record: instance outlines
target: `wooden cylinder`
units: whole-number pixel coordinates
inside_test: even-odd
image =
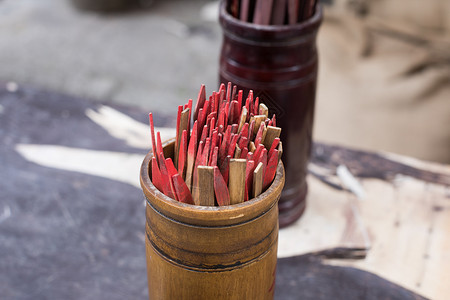
[[[178,202],[166,196],[154,187],[150,178],[152,153],[148,152],[141,166],[140,181],[146,200],[146,252],[149,294],[149,299],[273,299],[277,256],[278,226],[278,209],[277,205],[284,183],[284,164],[279,163],[276,176],[273,183],[266,191],[256,198],[240,204],[221,207],[210,207],[190,205]],[[173,156],[174,141],[165,143],[164,152],[166,157]]]
[[[305,210],[307,189],[306,177],[307,171],[307,165],[311,150],[318,64],[318,58],[316,44],[317,33],[322,20],[322,10],[320,4],[311,18],[300,23],[292,25],[260,25],[241,21],[233,17],[226,9],[226,1],[222,1],[220,9],[220,22],[223,33],[223,41],[220,59],[219,80],[223,83],[231,82],[247,94],[249,90],[253,90],[256,97],[269,108],[269,112],[276,114],[277,126],[282,127],[281,140],[283,144],[283,161],[286,168],[286,184],[279,203],[280,223],[281,227],[287,226],[297,220]]]

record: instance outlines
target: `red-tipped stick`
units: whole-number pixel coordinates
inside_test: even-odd
[[[249,124],[247,123],[245,123],[242,128],[240,132],[241,136],[241,139],[245,137],[245,139],[246,137],[248,142],[249,138],[248,133],[249,128]]]
[[[199,197],[198,192],[198,166],[201,165],[201,160],[203,149],[204,142],[200,140],[199,145],[197,151],[196,160],[194,166],[192,184],[192,189],[191,189],[194,201],[197,205],[198,197]]]
[[[210,166],[217,166],[218,156],[218,147],[216,147],[218,146],[214,147],[212,154],[211,153],[210,158],[208,164]]]
[[[155,155],[157,151],[155,135],[154,128],[153,116],[152,113],[149,113],[149,121],[151,133],[152,149],[153,155],[158,161],[158,157],[159,156]]]
[[[227,102],[229,102],[233,100],[231,97],[232,89],[231,82],[228,82],[227,86],[226,97]]]
[[[227,155],[221,163],[219,167],[224,180],[228,185],[229,171],[229,164],[231,157],[231,156]]]
[[[210,146],[211,142],[210,138],[207,138],[206,141],[204,148],[202,152],[201,160],[199,165],[207,166],[208,164],[209,155],[210,151]]]
[[[178,162],[178,174],[180,174],[181,178],[185,179],[186,169],[186,164],[187,144],[187,131],[183,129],[180,147]]]
[[[160,191],[163,192],[162,183],[161,173],[159,169],[157,160],[155,156],[153,156],[151,160],[152,162],[152,182],[155,187]]]
[[[194,204],[192,196],[186,184],[183,180],[179,174],[176,174],[172,176],[172,180],[177,196],[179,202],[190,204]]]
[[[248,154],[248,149],[249,148],[245,147],[241,150],[241,154],[239,158],[241,158],[246,159]]]
[[[192,186],[193,168],[195,163],[195,159],[197,150],[198,140],[197,127],[198,123],[196,120],[193,126],[192,134],[190,139],[187,154],[187,158],[186,179],[186,183],[190,191],[191,189],[192,191]]]
[[[242,149],[246,148],[248,145],[248,141],[247,137],[242,137],[239,139],[238,146],[241,150]]]
[[[169,174],[166,166],[164,157],[162,153],[159,153],[159,165],[161,173],[162,190],[165,195],[171,198],[176,200],[176,198],[172,191],[171,186],[171,179],[169,176]]]
[[[236,100],[237,87],[238,86],[234,85],[232,91],[231,101],[232,100]]]
[[[176,128],[175,143],[175,154],[174,152],[175,163],[177,163],[179,149],[181,137],[180,127],[181,119],[181,114],[183,110],[183,106],[181,104],[179,107],[178,105],[177,120]]]
[[[271,23],[274,25],[283,25],[284,23],[286,8],[286,6],[287,0],[275,0],[274,6],[272,14],[272,19]]]
[[[261,143],[265,127],[265,125],[266,124],[262,123],[261,124],[255,138],[255,146],[257,146]]]
[[[256,164],[259,164],[261,162],[263,165],[263,180],[266,171],[267,165],[267,151],[264,147],[263,149],[260,156],[259,156],[258,160],[255,161]]]
[[[238,128],[238,132],[242,132],[241,131],[246,123],[247,117],[247,109],[244,107],[243,107],[240,114],[239,121],[238,119],[239,124]]]
[[[262,150],[264,149],[264,145],[260,144],[259,144],[254,152],[254,156],[253,157],[255,161],[258,161],[260,156],[261,156]]]
[[[205,86],[203,83],[200,88],[199,93],[197,99],[194,115],[194,121],[197,120],[199,112],[200,109],[203,108],[205,100],[206,100]]]
[[[272,126],[276,127],[277,126],[276,123],[276,118],[275,113],[272,118]]]
[[[248,16],[249,12],[249,8],[250,0],[242,0],[241,5],[240,15],[239,17],[241,21],[247,22],[249,20]]]
[[[213,152],[215,147],[217,146],[218,140],[218,134],[217,130],[214,130],[211,137],[211,140],[210,155],[211,158],[212,153]]]
[[[171,177],[176,174],[178,174],[178,172],[174,165],[174,164],[171,158],[167,158],[165,159],[165,163],[168,173],[168,175]]]
[[[223,206],[230,205],[230,197],[228,189],[227,184],[223,178],[222,174],[217,166],[215,166],[214,169],[214,190],[216,198],[217,203],[219,206]]]
[[[253,110],[254,115],[258,115],[259,113],[259,97],[256,97],[254,105]]]
[[[163,155],[163,151],[161,139],[159,130],[157,133],[157,151],[158,161],[160,164],[159,157],[161,156],[159,156],[160,154]]]
[[[253,192],[252,194],[254,198],[258,197],[261,193],[262,192],[263,176],[263,165],[262,163],[258,163],[253,173]]]
[[[236,134],[232,134],[231,140],[228,150],[227,155],[231,155],[229,156],[234,157],[234,153],[236,148],[236,146],[238,135]]]
[[[274,139],[272,144],[270,148],[268,153],[269,157],[270,157],[274,150],[277,148],[280,141],[280,137],[279,139],[278,137]]]
[[[252,189],[253,177],[253,173],[255,165],[255,162],[252,160],[248,161],[247,161],[246,167],[245,180],[245,190],[244,201],[248,201],[249,199],[249,191],[253,190]]]
[[[263,189],[265,189],[269,187],[273,180],[275,176],[278,163],[278,150],[274,150],[274,151],[268,160],[266,169],[264,175],[263,185]]]
[[[228,149],[231,138],[231,127],[232,126],[228,125],[226,130],[222,141],[221,146],[219,149],[219,160],[222,161],[224,160],[228,153],[227,151]]]
[[[208,125],[204,125],[203,128],[202,133],[200,139],[200,141],[206,142],[207,134],[208,136]]]
[[[292,25],[297,23],[298,21],[298,20],[299,0],[288,0],[288,16],[289,24]]]

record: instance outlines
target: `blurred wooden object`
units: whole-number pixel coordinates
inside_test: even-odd
[[[321,255],[329,258],[324,262],[328,264],[355,267],[375,274],[431,299],[445,299],[450,293],[450,287],[447,283],[450,276],[450,268],[444,266],[450,262],[450,204],[449,197],[450,175],[450,166],[425,162],[398,155],[362,151],[316,143],[313,150],[313,157],[309,167],[310,174],[307,181],[311,186],[307,208],[303,217],[291,226],[280,231],[279,256],[284,257],[314,252],[324,249],[331,249],[330,253],[337,253],[335,249],[339,249],[340,256],[335,254],[333,258],[349,258],[352,260],[332,259],[332,255]],[[341,165],[347,167],[364,189],[365,198],[359,199],[348,190],[336,174],[336,168]],[[366,259],[354,260],[356,252],[360,257],[366,255]]]

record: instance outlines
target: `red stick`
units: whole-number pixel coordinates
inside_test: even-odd
[[[220,164],[219,168],[225,182],[228,184],[229,172],[229,164],[231,157],[229,154],[228,157],[227,155],[221,164]]]
[[[199,165],[206,166],[208,165],[208,160],[209,156],[210,148],[211,141],[210,138],[206,138],[206,142],[204,148],[202,152],[201,161]]]
[[[171,198],[176,200],[176,196],[173,193],[171,187],[171,177],[169,177],[169,174],[166,166],[164,157],[162,153],[159,153],[159,165],[161,173],[162,181],[161,180],[162,184],[163,193],[167,196]]]
[[[248,161],[247,162],[246,167],[245,184],[245,188],[244,201],[248,201],[249,199],[249,192],[252,188],[253,177],[253,173],[255,166],[255,162],[252,160]]]
[[[262,162],[263,166],[263,178],[264,178],[267,166],[267,150],[264,148],[263,148],[260,157],[259,155],[259,159],[255,161],[256,166],[260,163],[258,162]]]
[[[214,147],[211,156],[210,154],[210,159],[208,163],[208,166],[217,166],[218,154],[218,147],[216,147],[218,146]]]
[[[179,153],[178,164],[178,173],[183,179],[185,178],[186,166],[187,143],[187,131],[185,130],[183,130],[182,135]]]
[[[259,144],[256,149],[254,153],[254,156],[253,157],[255,161],[258,161],[261,155],[263,148],[264,150],[264,146],[263,144]]]
[[[161,139],[159,130],[157,133],[157,153],[158,159],[160,154],[163,155],[163,151]],[[159,158],[158,161],[160,164]]]
[[[214,168],[214,190],[216,198],[217,204],[220,206],[230,205],[230,199],[229,192],[227,186],[227,184],[222,175],[218,167],[216,165]]]
[[[171,177],[174,187],[178,200],[179,201],[183,203],[194,204],[192,196],[186,184],[179,174],[176,174]]]
[[[203,108],[205,100],[206,100],[205,86],[203,83],[200,88],[199,93],[197,99],[194,115],[194,121],[197,120],[199,112],[200,109]]]
[[[157,161],[158,159],[157,155],[155,155],[157,150],[155,137],[154,126],[153,117],[152,113],[149,113],[149,121],[151,133],[152,147],[153,157],[155,157]]]
[[[157,160],[155,156],[153,156],[151,160],[152,162],[152,182],[155,187],[160,191],[163,192],[162,183],[161,173],[159,169]]]
[[[264,130],[265,124],[263,123],[261,123],[260,128],[259,128],[255,138],[255,145],[258,146],[261,142],[262,137]]]
[[[259,97],[256,97],[255,103],[254,105],[254,109],[253,111],[254,115],[258,115],[259,113]]]
[[[248,145],[248,141],[247,137],[242,136],[239,140],[238,145],[239,148],[242,149],[247,147]]]
[[[245,159],[247,158],[248,152],[248,148],[246,147],[244,147],[241,152],[240,158]]]
[[[276,137],[278,138],[275,138],[272,144],[268,153],[269,158],[270,157],[275,149],[277,148],[280,141],[280,138]]]
[[[275,127],[276,127],[276,118],[275,113],[272,118],[272,126]]]
[[[231,141],[228,150],[227,155],[232,157],[231,158],[235,157],[234,156],[235,148],[236,148],[236,144],[238,136],[237,134],[232,134]]]
[[[229,102],[233,100],[231,97],[232,88],[231,83],[232,82],[228,82],[226,94],[226,98],[227,102]]]
[[[175,154],[178,154],[177,150],[179,149],[180,144],[181,134],[179,131],[180,126],[181,114],[183,110],[183,106],[181,105],[179,106],[178,107],[177,120],[176,129],[175,150]]]
[[[202,133],[200,139],[200,141],[206,142],[206,140],[208,132],[208,125],[204,125],[203,128]]]
[[[278,163],[278,150],[274,150],[267,163],[267,167],[264,174],[263,181],[263,189],[265,189],[269,187],[273,180],[275,176]]]

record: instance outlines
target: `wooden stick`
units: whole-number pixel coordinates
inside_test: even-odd
[[[244,202],[245,184],[245,179],[246,159],[231,159],[229,169],[229,182],[228,184],[230,196],[230,204],[236,204]]]
[[[253,173],[253,198],[255,198],[259,196],[260,195],[262,191],[263,177],[263,165],[260,161],[255,169]]]
[[[297,0],[288,0],[288,16],[289,24],[292,25],[297,23],[298,21],[298,15],[299,1]]]
[[[253,176],[253,174],[255,163],[253,160],[249,160],[251,161],[247,161],[246,165],[245,180],[245,188],[244,201],[248,201],[251,196],[249,195],[251,190],[252,190]]]
[[[247,117],[247,109],[244,107],[243,107],[241,112],[239,120],[238,133],[243,129],[244,124],[248,124],[246,123]]]
[[[278,160],[279,162],[282,156],[283,150],[282,143],[280,140],[278,147]]]
[[[279,127],[268,126],[266,135],[263,141],[262,141],[266,149],[270,149],[275,139],[275,138],[279,138],[281,133],[281,128]]]
[[[230,197],[226,182],[223,178],[219,169],[217,166],[214,166],[214,191],[217,203],[219,206],[223,206],[230,205]]]
[[[221,163],[219,167],[219,168],[224,179],[227,184],[228,184],[229,180],[229,163],[231,159],[231,156],[227,155]]]
[[[270,156],[276,148],[277,148],[280,141],[280,138],[276,137],[278,138],[275,138],[270,148],[268,153],[269,157],[270,157]]]
[[[210,156],[209,163],[208,161],[208,166],[217,166],[218,156],[218,149],[220,149],[216,146],[217,147],[214,147],[212,154]]]
[[[249,148],[245,147],[241,150],[241,154],[239,158],[246,159],[246,158],[248,154],[248,149]]]
[[[286,9],[287,0],[275,0],[274,6],[272,14],[272,19],[271,23],[274,25],[282,25],[284,24]]]
[[[206,206],[214,206],[214,167],[206,166],[198,166],[198,191],[199,195],[198,199],[198,203],[194,203],[197,205]]]
[[[186,165],[187,145],[187,130],[183,130],[181,140],[179,153],[178,162],[178,173],[184,181],[185,178],[186,171],[187,167]]]
[[[164,156],[163,151],[161,139],[160,133],[158,130],[157,135],[157,150],[158,162],[161,163],[159,160],[160,154]]]
[[[161,172],[163,193],[167,196],[171,198],[176,200],[176,197],[173,193],[171,187],[171,177],[170,177],[166,166],[164,157],[162,153],[163,152],[159,153],[159,164],[160,170]]]
[[[267,189],[271,184],[275,176],[277,168],[278,162],[278,150],[275,149],[271,156],[269,157],[264,175],[263,184],[263,189]]]
[[[178,126],[179,126],[177,131],[178,135],[177,137],[178,143],[177,142],[175,146],[176,146],[174,156],[174,160],[175,166],[178,166],[178,161],[180,149],[181,141],[181,136],[184,130],[188,131],[189,127],[189,122],[190,110],[191,109],[187,108],[181,112],[180,117],[180,121]]]
[[[236,146],[234,156],[234,158],[240,158],[241,152],[241,150],[237,144]]]
[[[159,169],[157,160],[155,156],[153,156],[151,160],[152,168],[152,182],[155,187],[160,191],[163,192],[162,184],[162,180],[161,173]]]
[[[254,134],[255,134],[260,130],[261,124],[263,124],[266,118],[266,116],[264,115],[255,115],[254,117],[255,123],[254,127],[253,131],[254,129]]]
[[[263,103],[259,104],[259,109],[258,114],[261,115],[265,115],[267,119],[268,118],[269,112],[269,110],[267,106]]]
[[[172,176],[172,180],[178,200],[179,201],[183,203],[194,204],[192,196],[185,182],[181,177],[179,174],[176,174]]]
[[[159,156],[155,155],[157,151],[155,135],[154,128],[153,116],[152,113],[149,113],[149,122],[150,126],[151,134],[152,147],[153,157],[155,157],[158,162],[158,157]]]
[[[206,99],[205,85],[203,84],[202,84],[199,91],[196,104],[194,115],[194,121],[198,119],[199,110],[204,107],[204,103]]]
[[[175,163],[177,162],[178,156],[178,151],[180,144],[181,135],[180,128],[181,117],[181,113],[183,110],[183,106],[181,105],[179,106],[178,106],[176,129],[175,142],[174,155]]]
[[[198,123],[199,122],[195,121],[193,127],[191,137],[189,143],[187,154],[187,163],[185,180],[189,190],[192,191],[192,183],[193,169],[195,162],[197,148],[198,140],[197,135],[198,137],[198,131],[197,127]]]
[[[241,3],[240,16],[240,20],[247,22],[249,19],[249,8],[250,0],[242,0]]]

